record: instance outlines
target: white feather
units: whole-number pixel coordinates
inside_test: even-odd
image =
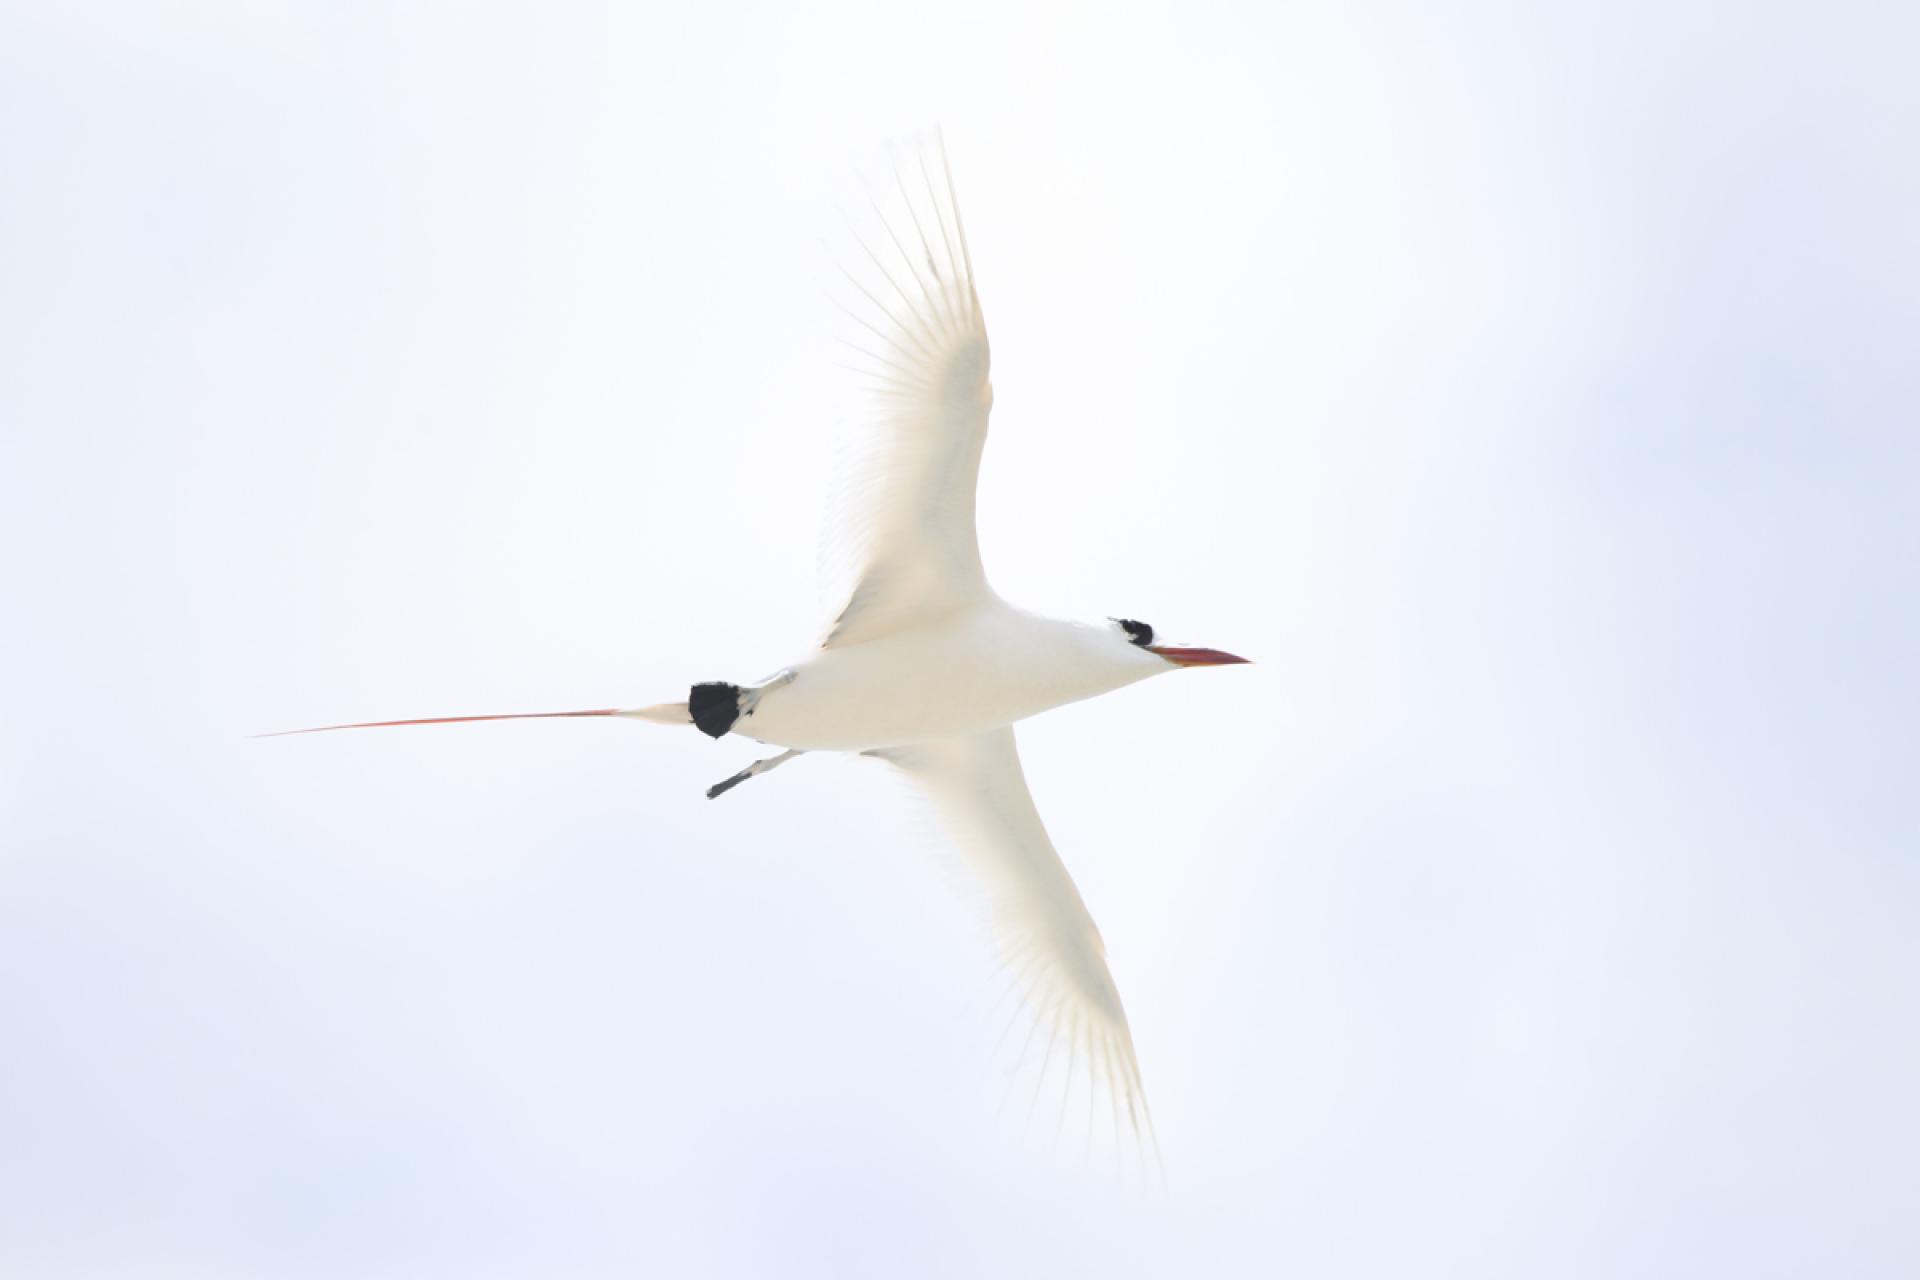
[[[997,946],[1004,964],[1015,973],[1038,1034],[1047,1037],[1041,1075],[1060,1049],[1065,1049],[1067,1078],[1062,1090],[1062,1116],[1079,1079],[1083,1079],[1089,1101],[1104,1091],[1112,1099],[1116,1137],[1123,1121],[1135,1142],[1153,1142],[1152,1125],[1124,1007],[1107,965],[1101,935],[1046,832],[1026,784],[1012,728],[1000,727],[982,733],[873,753],[897,766],[929,800],[985,890]]]
[[[856,424],[856,441],[843,455],[823,545],[823,569],[845,585],[824,644],[854,644],[939,618],[978,602],[988,594],[975,531],[975,489],[992,400],[989,344],[943,146],[937,139],[896,156],[887,178],[868,193],[871,216],[850,224],[853,245],[843,254],[852,348],[865,384],[866,410]]]

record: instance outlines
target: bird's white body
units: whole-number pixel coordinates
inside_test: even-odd
[[[806,751],[873,751],[980,732],[1016,722],[1059,705],[1106,693],[1168,669],[1165,660],[1138,646],[1114,643],[1112,628],[1042,617],[1014,607],[990,594],[981,603],[893,634],[853,644],[820,649],[786,670],[792,679],[769,685],[751,713],[741,715],[732,732],[769,744]]]

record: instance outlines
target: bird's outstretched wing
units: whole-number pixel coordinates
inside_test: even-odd
[[[1075,1090],[1076,1073],[1083,1073],[1091,1097],[1103,1092],[1109,1097],[1117,1137],[1124,1124],[1136,1143],[1153,1133],[1125,1012],[1107,965],[1101,936],[1046,833],[1027,786],[1010,726],[983,733],[873,753],[895,764],[927,796],[986,889],[996,939],[1004,963],[1016,973],[1050,1057],[1064,1047],[1068,1060],[1066,1092]]]
[[[847,590],[823,644],[831,648],[873,639],[964,608],[988,593],[975,531],[975,489],[992,400],[988,341],[943,145],[937,139],[898,154],[885,181],[867,193],[870,209],[850,220],[854,244],[841,265],[849,290],[850,345],[869,385],[870,405],[859,443],[844,462],[830,507],[827,552]]]

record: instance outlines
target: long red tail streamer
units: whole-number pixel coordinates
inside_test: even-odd
[[[461,723],[515,719],[587,717],[602,717],[617,714],[618,708],[537,713],[464,716],[400,720],[333,725],[254,735],[257,739],[359,728]]]

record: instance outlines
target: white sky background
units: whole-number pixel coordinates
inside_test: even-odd
[[[1106,6],[835,7],[6,5],[0,19],[0,1108],[0,1274],[23,1277],[689,1275],[1889,1276],[1920,1270],[1920,990],[1916,522],[1920,485],[1920,22],[1911,6],[1324,4],[1121,15]],[[826,253],[846,169],[932,122],[945,124],[994,345],[998,406],[981,489],[982,550],[1003,595],[1054,611],[1130,615],[1259,665],[1174,676],[1032,721],[1020,731],[1034,793],[1109,942],[1165,1149],[1166,1191],[999,1099],[1007,1059],[987,946],[880,769],[809,758],[711,804],[700,793],[755,752],[641,724],[562,721],[249,742],[245,733],[348,719],[647,703],[777,668],[814,635],[813,546],[844,381],[831,367]]]

